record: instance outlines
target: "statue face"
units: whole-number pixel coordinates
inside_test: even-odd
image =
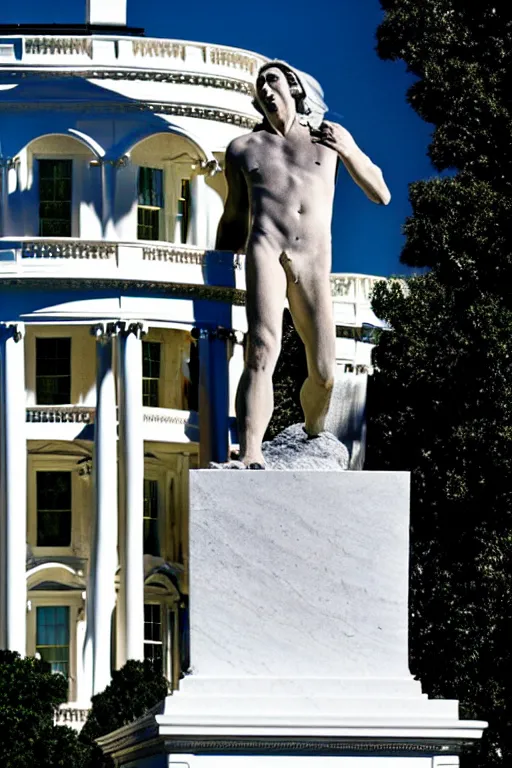
[[[259,74],[256,83],[256,94],[258,103],[268,119],[274,116],[284,119],[291,113],[296,113],[296,102],[291,92],[290,85],[284,72],[279,67],[269,67]]]

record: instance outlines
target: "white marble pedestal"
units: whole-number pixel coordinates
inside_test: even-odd
[[[479,738],[486,723],[459,720],[457,701],[429,700],[408,671],[408,578],[409,478],[407,473],[331,472],[266,472],[204,470],[191,473],[190,529],[191,639],[192,673],[181,682],[180,690],[145,718],[102,739],[99,743],[125,768],[176,766],[183,768],[423,768],[457,767],[459,746]]]

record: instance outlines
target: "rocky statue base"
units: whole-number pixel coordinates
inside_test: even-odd
[[[445,768],[459,765],[457,755],[462,745],[480,738],[486,723],[459,720],[457,701],[429,700],[408,670],[408,586],[409,476],[405,473],[276,471],[228,473],[204,470],[190,473],[191,674],[181,681],[180,690],[168,698],[148,716],[99,740],[102,747],[124,768],[155,768],[173,766],[196,768]]]
[[[272,440],[263,443],[262,450],[265,461],[265,470],[322,470],[343,471],[349,468],[350,458],[348,448],[333,434],[326,431],[312,438],[305,432],[303,424],[297,423],[283,430]],[[248,469],[240,460],[232,460],[225,463],[210,462],[209,469]],[[259,464],[257,468],[264,469]]]

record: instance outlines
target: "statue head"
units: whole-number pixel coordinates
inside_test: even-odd
[[[256,97],[253,103],[256,109],[268,119],[271,114],[277,111],[294,111],[299,117],[300,122],[317,128],[323,120],[327,107],[323,100],[323,92],[318,82],[310,76],[293,68],[284,61],[272,60],[265,63],[258,72],[256,83]]]

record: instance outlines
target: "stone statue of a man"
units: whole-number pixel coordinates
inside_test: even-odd
[[[273,411],[272,375],[280,352],[283,308],[287,296],[293,321],[306,349],[308,376],[300,392],[307,434],[313,438],[323,430],[334,379],[335,357],[335,332],[330,285],[331,255],[331,223],[336,171],[339,157],[353,179],[374,203],[388,204],[390,195],[381,172],[361,150],[347,130],[337,124],[323,120],[326,109],[318,83],[281,61],[270,61],[260,69],[256,81],[256,106],[263,115],[263,123],[251,133],[233,140],[226,151],[226,174],[229,190],[224,212],[218,228],[216,249],[246,253],[246,295],[248,326],[245,366],[238,389],[236,403],[241,461],[249,468],[263,468],[262,441]]]

